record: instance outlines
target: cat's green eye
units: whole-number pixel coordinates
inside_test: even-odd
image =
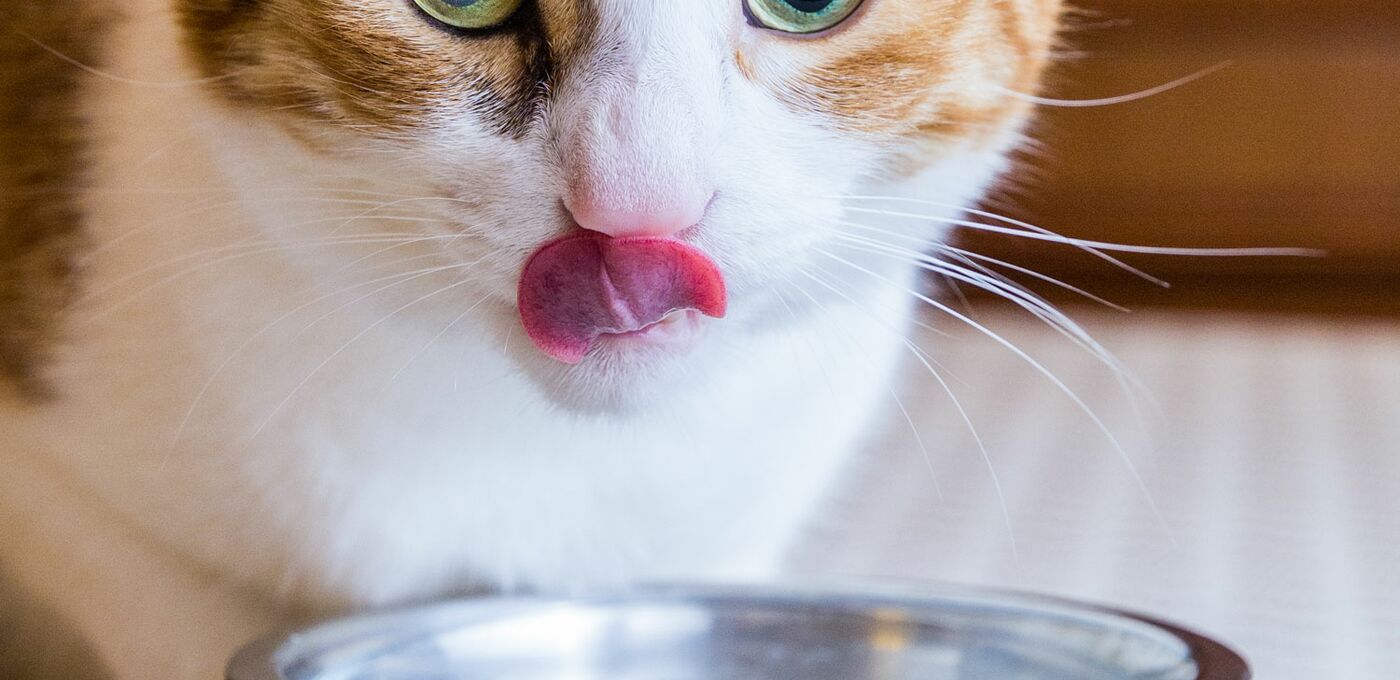
[[[434,18],[453,27],[465,29],[486,29],[507,21],[518,9],[524,0],[414,0],[418,7]]]
[[[748,13],[752,20],[761,26],[783,32],[799,34],[817,33],[834,27],[849,18],[865,0],[745,0]]]

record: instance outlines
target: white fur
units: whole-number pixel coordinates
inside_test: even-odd
[[[95,79],[88,100],[101,143],[87,205],[93,253],[55,374],[61,399],[44,407],[3,406],[0,507],[22,582],[56,600],[126,678],[206,678],[242,637],[276,621],[279,604],[363,607],[452,595],[478,586],[573,591],[659,578],[755,578],[769,575],[888,397],[910,300],[902,291],[854,275],[840,283],[860,304],[852,304],[804,279],[795,267],[830,267],[812,248],[828,242],[841,213],[835,194],[871,190],[860,180],[882,150],[851,141],[793,113],[722,65],[732,36],[748,29],[728,4],[600,1],[605,27],[625,49],[591,72],[590,98],[561,99],[549,113],[547,133],[509,142],[465,116],[443,119],[441,136],[398,146],[330,134],[345,158],[319,158],[260,118],[225,109],[196,86],[155,88]],[[710,183],[720,196],[695,238],[722,265],[733,294],[731,318],[709,324],[698,348],[681,357],[608,355],[567,371],[539,355],[516,327],[512,288],[524,256],[566,228],[557,205],[568,186],[568,153],[592,154],[614,179],[651,167],[660,177]],[[113,42],[109,71],[148,82],[187,79],[164,0],[140,0]],[[338,233],[466,234],[456,241],[424,241],[345,266],[389,244],[289,248],[197,267],[213,257],[197,257],[132,278],[130,274],[203,248],[315,238]],[[973,197],[1000,166],[994,152],[959,153],[900,191],[951,203]],[[587,113],[618,106],[607,97],[627,97],[638,127],[685,119],[685,140],[652,133],[590,151]],[[287,315],[316,296],[412,268],[476,261],[472,281],[391,314],[459,278],[451,272],[430,275],[327,313],[379,286],[362,287]],[[475,205],[428,201],[346,207],[312,200],[325,187],[410,196],[436,189],[471,197]],[[895,280],[913,282],[913,271],[880,263]],[[384,214],[433,220],[398,223]],[[366,193],[339,196],[391,202]]]

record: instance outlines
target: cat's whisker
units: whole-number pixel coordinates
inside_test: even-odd
[[[398,314],[431,298],[472,282],[471,278],[464,278],[456,282],[420,296],[388,313],[358,333],[335,350],[306,376],[273,408],[271,412],[254,430],[249,438],[250,442],[258,437],[274,420],[281,411],[307,384],[338,356],[355,343]]]
[[[857,223],[842,222],[846,226],[907,240],[917,241],[959,257],[978,259],[1012,269],[1061,287],[1108,306],[1125,312],[1129,310],[1074,286],[1018,265],[957,248],[941,243],[928,243],[926,239]],[[1147,423],[1140,407],[1141,400],[1148,402],[1154,411],[1159,410],[1155,399],[1138,378],[1107,350],[1091,349],[1091,353],[1096,355],[1112,369],[1140,424]],[[1058,235],[1041,227],[1019,220],[976,209],[967,209],[970,213],[1001,221],[1045,234]],[[951,204],[899,197],[850,197],[858,200],[866,198],[909,202],[939,207],[956,208]],[[1089,249],[1093,253],[1134,273],[1138,273],[1151,280],[1155,279],[1105,254]],[[1002,276],[988,272],[999,279],[1024,290],[1024,288]],[[1081,337],[1094,346],[1098,346],[1086,332]],[[1059,311],[1046,302],[1048,309],[1057,315]]]
[[[326,242],[303,244],[292,243],[269,245],[263,244],[250,250],[228,254],[187,267],[159,279],[117,302],[79,321],[82,326],[98,322],[116,311],[125,307],[151,292],[183,277],[207,268],[238,259],[281,252],[297,248],[310,248],[390,242],[383,239],[370,239],[368,240],[349,240],[341,242]],[[152,271],[182,261],[186,261],[193,257],[187,256],[148,267],[135,273],[122,277],[116,282],[93,294],[83,297],[84,301],[99,298]],[[232,249],[248,248],[251,244],[224,247],[216,250],[226,251]],[[457,235],[444,235],[433,238],[454,239]]]
[[[971,285],[1013,302],[1059,327],[1072,331],[1073,335],[1086,342],[1091,341],[1071,319],[1041,297],[1011,281],[994,273],[982,273],[914,251],[871,240],[841,237],[838,244],[866,252],[892,258]]]
[[[409,247],[430,241],[439,240],[441,235],[426,235],[421,238],[417,238],[385,246],[350,262],[337,269],[336,274],[354,268],[360,264],[384,254],[400,248]],[[440,249],[445,250],[454,246],[458,241],[467,236],[467,231],[459,230],[448,242],[442,245]],[[431,219],[424,221],[436,224],[442,224],[442,220]]]
[[[399,199],[375,206],[347,219],[331,231],[332,234],[339,233],[343,228],[356,221],[369,218],[380,219],[378,212],[385,209],[420,202],[436,200],[436,197],[427,196],[425,197],[411,197]],[[443,220],[432,218],[415,217],[401,219],[405,221],[420,221],[420,222],[441,224]],[[332,218],[325,221],[333,221],[340,218]]]
[[[803,336],[803,342],[812,353],[812,356],[817,357],[816,366],[825,384],[827,395],[835,395],[838,391],[836,387],[837,382],[831,373],[829,366],[821,360],[822,352],[815,337]],[[821,305],[810,293],[793,281],[790,275],[784,274],[783,278],[785,282],[799,292],[815,306],[824,309]],[[780,295],[778,299],[796,323],[799,318],[785,297]]]
[[[953,296],[965,311],[970,315],[974,315],[974,310],[971,301],[964,292],[960,283],[955,279],[943,274],[936,274],[946,289],[951,290]]]
[[[1130,475],[1134,483],[1144,498],[1156,521],[1175,546],[1177,542],[1160,508],[1137,467],[1117,437],[1097,413],[1071,388],[1050,370],[1019,347],[991,329],[928,296],[913,290],[875,271],[822,249],[817,248],[816,252],[905,292],[927,305],[967,325],[979,333],[1011,352],[1038,372],[1071,401],[1091,422],[1112,447]]]
[[[1072,246],[1101,259],[1139,278],[1164,288],[1171,287],[1169,283],[1123,261],[1091,245],[1075,243],[1069,238],[1028,223],[1017,223],[1006,220],[1019,229],[994,226],[968,220],[932,215],[878,211],[853,207],[848,209],[853,212],[871,212],[882,215],[914,218],[922,221],[939,223],[951,226],[1015,236],[1022,236],[1036,240],[1043,240]],[[964,210],[970,214],[990,218],[991,213],[972,210]]]
[[[872,227],[856,223],[841,222],[845,226],[887,235],[909,242],[920,248],[931,248],[961,257],[987,263],[1019,273],[1058,287],[1119,312],[1130,313],[1131,310],[1069,283],[1034,270],[1006,261],[920,237]],[[856,236],[852,234],[840,234],[841,237]],[[1009,283],[1010,279],[1002,278]]]
[[[421,232],[381,232],[377,233],[356,234],[291,240],[241,240],[231,243],[188,252],[166,260],[148,265],[140,269],[130,272],[111,282],[104,288],[86,293],[78,302],[84,302],[101,296],[151,272],[202,257],[229,253],[247,249],[275,249],[339,245],[353,245],[400,242],[425,237]],[[432,238],[451,238],[453,235],[439,235]]]
[[[998,502],[1004,524],[1007,531],[1010,548],[1014,559],[1019,559],[1019,549],[1005,491],[999,474],[982,437],[966,408],[946,380],[934,367],[924,350],[916,345],[897,329],[893,329],[876,319],[877,323],[893,334],[915,357],[926,369],[951,401],[959,417],[968,431],[988,471]],[[835,294],[856,305],[855,301],[846,294],[808,271],[798,271]]]
[[[863,252],[889,257],[971,285],[1014,303],[1045,321],[1063,333],[1068,332],[1073,340],[1097,354],[1086,333],[1079,332],[1075,324],[1046,301],[1030,292],[994,278],[923,254],[875,242],[843,238],[838,244]]]
[[[930,453],[922,435],[916,424],[895,388],[891,386],[888,391],[903,415],[924,461],[932,484],[940,503],[946,500],[943,490]],[[783,275],[783,281],[806,297],[821,310],[827,309],[804,288],[791,280],[791,276]],[[801,324],[798,317],[779,289],[774,286],[773,291],[795,323]],[[815,347],[815,342],[808,343]]]
[[[1140,270],[1102,251],[1174,256],[1233,257],[1326,257],[1326,251],[1310,248],[1178,248],[1142,246],[1071,238],[1034,224],[981,209],[959,206],[954,204],[900,196],[854,195],[833,196],[839,200],[866,201],[880,201],[921,205],[947,209],[987,219],[1036,233],[1033,235],[968,220],[954,220],[940,216],[906,213],[888,213],[894,215],[929,221],[934,221],[962,227],[1048,241],[1073,246],[1101,258],[1139,277],[1163,287],[1170,287],[1169,283]],[[870,211],[852,207],[856,210]]]
[[[934,257],[932,259],[960,269],[969,273],[983,276],[1013,290],[1018,294],[1034,300],[1039,304],[1051,309],[1054,305],[1047,299],[1019,281],[987,264],[983,263],[954,250],[942,249],[937,249],[937,253],[946,257],[946,259]],[[873,240],[877,245],[886,246],[883,242]]]
[[[373,154],[394,155],[396,156],[405,154],[402,149],[391,148],[382,146],[339,146],[335,151],[340,154]]]
[[[1193,248],[1132,245],[1067,237],[1051,233],[1031,233],[1024,230],[1001,227],[973,221],[924,214],[853,207],[847,207],[850,211],[868,214],[916,219],[946,224],[971,229],[1104,251],[1139,254],[1200,257],[1316,257],[1326,254],[1318,250],[1303,248]]]
[[[1029,298],[1039,301],[1047,316],[1041,319],[1074,341],[1111,370],[1114,377],[1135,413],[1140,424],[1146,423],[1140,416],[1139,401],[1145,399],[1155,405],[1155,401],[1145,383],[1114,354],[1105,347],[1075,320],[1052,303],[1015,281],[961,254],[949,253],[955,258],[973,268],[1024,293]],[[1122,312],[1130,312],[1125,308],[1107,303],[1110,307]],[[1090,299],[1097,299],[1090,295]]]
[[[270,195],[304,195],[309,194],[344,195],[393,199],[400,198],[428,198],[447,201],[463,201],[450,197],[425,195],[417,183],[396,179],[391,174],[382,173],[372,176],[343,172],[321,172],[302,175],[300,179],[309,181],[387,184],[395,186],[398,190],[390,191],[380,188],[371,188],[322,184],[318,185],[277,187],[259,187],[256,195],[250,195],[246,189],[226,185],[214,186],[195,186],[185,185],[177,187],[128,186],[108,187],[90,185],[44,186],[32,188],[15,193],[26,195],[72,194],[101,195],[220,195],[235,196],[251,204],[267,200]]]
[[[47,185],[16,190],[7,194],[17,196],[79,194],[97,196],[160,196],[217,195],[240,196],[245,195],[245,190],[236,188],[187,186],[176,188],[140,186],[107,187],[71,185]],[[406,197],[411,195],[345,187],[313,186],[289,188],[262,188],[258,191],[263,194],[283,194],[292,193],[301,194],[317,192],[389,197],[390,198]],[[362,180],[362,178],[340,175],[325,175],[324,178],[352,180]],[[252,202],[262,200],[265,196],[247,198]]]
[[[1058,241],[1062,235],[1030,223],[981,209],[962,207],[954,204],[900,196],[845,195],[837,198],[845,200],[883,201],[924,205],[963,212],[1039,233]],[[1178,249],[1173,253],[1160,252],[1156,253],[1189,256],[1205,253],[1214,256],[1266,256],[1317,257],[1326,255],[1321,251],[1303,248],[1265,248],[1220,250]],[[1139,423],[1146,423],[1139,407],[1139,400],[1145,400],[1151,404],[1154,411],[1160,410],[1151,394],[1131,372],[1124,369],[1115,373],[1131,403]],[[1092,247],[1088,244],[1071,244],[1144,279],[1165,287],[1169,284]],[[1063,287],[1067,284],[1022,267],[968,251],[960,251],[963,256],[976,258],[995,263]],[[915,239],[922,242],[926,239],[913,237],[907,234],[856,223],[842,222],[846,226],[903,239]],[[1067,289],[1118,309],[1122,308],[1070,285]],[[958,253],[959,249],[933,242],[932,247],[951,253]]]
[[[452,393],[455,395],[459,393],[462,371],[466,363],[466,356],[469,346],[464,342],[453,364]],[[504,331],[504,339],[502,343],[502,356],[511,357],[511,347],[516,328],[516,324],[506,324]]]
[[[357,302],[385,290],[414,281],[435,273],[466,268],[475,263],[467,263],[399,273],[359,283],[324,294],[299,305],[271,321],[239,344],[215,369],[197,392],[172,437],[171,446],[172,451],[177,447],[181,438],[198,407],[209,390],[226,369],[253,343],[277,326],[301,312],[327,300],[354,290],[388,281],[394,281],[354,301]]]
[[[305,203],[325,203],[327,207],[344,206],[348,208],[360,209],[364,205],[377,206],[386,206],[386,202],[357,199],[336,198],[319,196],[290,196],[288,197],[262,197],[248,200],[240,199],[208,203],[166,216],[125,232],[86,251],[82,257],[84,261],[90,261],[137,234],[145,233],[206,212],[232,207],[258,206]],[[315,222],[305,222],[289,226],[304,226]]]
[[[200,135],[204,131],[197,126],[192,126],[191,128],[183,131],[172,140],[152,151],[140,160],[127,169],[130,172],[135,173],[145,168],[170,151],[182,145],[192,144],[200,142]]]
[[[463,311],[452,320],[439,332],[435,335],[422,347],[411,356],[407,362],[390,377],[388,384],[393,383],[426,352],[453,328],[471,313],[490,300],[491,296],[486,295]]]
[[[1132,313],[1131,309],[1113,302],[1077,286],[1034,270],[1003,260],[984,255],[968,250],[942,244],[934,244],[937,249],[965,259],[989,264],[1031,277],[1075,294],[1095,303],[1121,313]],[[989,272],[994,271],[979,265],[979,269]],[[1007,277],[997,275],[1004,280],[1011,281]]]
[[[1139,402],[1144,400],[1157,407],[1150,391],[1135,373],[1072,318],[1042,298],[993,272],[986,274],[1012,288],[1006,289],[995,285],[995,281],[986,285],[971,281],[974,286],[1011,301],[1031,314],[1109,369],[1133,411],[1137,424],[1146,426]],[[873,251],[868,246],[855,248],[858,250],[905,259],[916,266],[961,280],[961,275],[947,273],[948,268],[976,278],[975,272],[969,272],[952,263],[933,259],[921,261],[922,255]],[[970,262],[971,266],[984,270],[982,266]]]
[[[303,336],[313,328],[340,311],[347,309],[387,289],[407,282],[396,282],[372,291],[352,300],[346,302],[324,313],[307,324],[295,334],[298,338]],[[455,269],[461,269],[474,267],[486,259],[485,255],[469,262],[450,265],[425,270],[426,273],[433,273]]]
[[[1007,225],[1047,235],[1064,237],[1064,235],[1041,226],[1019,219],[980,208],[952,203],[899,195],[842,194],[827,197],[843,201],[881,202],[924,206],[948,210],[955,214],[966,214],[987,219]]]
[[[954,257],[970,266],[1022,291],[1043,303],[1048,312],[1059,319],[1065,326],[1064,331],[1070,331],[1083,341],[1083,348],[1109,368],[1133,412],[1137,424],[1145,431],[1147,422],[1141,407],[1141,402],[1147,402],[1154,412],[1160,412],[1160,406],[1151,391],[1139,376],[1067,314],[1043,298],[1011,279],[959,253],[977,254],[954,248],[947,248]],[[1104,301],[1110,307],[1123,312],[1131,311]],[[1041,319],[1055,327],[1055,323],[1048,319]],[[1026,269],[1027,273],[1034,275],[1035,271]]]
[[[1077,322],[1043,298],[994,272],[979,273],[917,252],[867,240],[849,242],[855,245],[843,244],[856,250],[892,258],[967,283],[1011,302],[1028,312],[1100,362],[1111,371],[1137,414],[1139,399],[1150,394],[1139,378]],[[975,268],[986,269],[975,263],[970,263]]]
[[[1160,85],[1135,92],[1116,96],[1088,99],[1064,99],[1043,97],[1020,92],[996,85],[996,90],[1009,97],[1042,106],[1065,108],[1092,108],[1110,106],[1139,101],[1171,91],[1209,76],[1234,65],[1234,60],[1226,60],[1191,74]]]
[[[176,89],[221,82],[238,76],[242,73],[237,70],[218,76],[166,81],[156,81],[130,78],[106,71],[85,63],[47,44],[35,36],[17,29],[16,33],[54,57],[93,76],[112,82],[133,86],[160,89]]]

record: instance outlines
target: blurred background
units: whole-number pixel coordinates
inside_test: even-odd
[[[1308,246],[1329,251],[1327,259],[1273,258],[1129,258],[1174,283],[1176,290],[1163,295],[1071,250],[1000,237],[967,238],[973,247],[1147,305],[1221,306],[1375,313],[1400,311],[1400,39],[1400,5],[1392,0],[1090,0],[1075,3],[1062,64],[1047,79],[1047,97],[1093,99],[1141,91],[1227,61],[1230,66],[1179,89],[1132,103],[1092,108],[1043,108],[1033,133],[1042,151],[1025,155],[1009,188],[990,207],[1078,237],[1123,243],[1204,247]]]
[[[948,390],[911,361],[901,402],[915,415],[912,428],[891,402],[884,435],[871,441],[867,467],[853,476],[798,561],[809,576],[941,580],[1047,592],[1146,611],[1204,630],[1240,648],[1264,680],[1334,678],[1386,680],[1400,677],[1400,5],[1388,0],[1081,0],[1067,36],[1065,60],[1050,74],[1046,97],[1093,99],[1139,92],[1228,61],[1232,65],[1177,89],[1136,102],[1093,108],[1044,108],[1012,180],[984,207],[1073,237],[1118,243],[1205,248],[1297,246],[1327,250],[1326,258],[1215,258],[1124,255],[1124,260],[1174,284],[1162,289],[1071,247],[963,230],[959,245],[1063,279],[1132,310],[1114,311],[1010,271],[1004,272],[1057,303],[1122,363],[1123,374],[1016,306],[961,285],[948,304],[1025,351],[1045,372],[976,329],[930,309],[919,345],[933,355]],[[977,435],[953,405],[951,394],[964,407]]]

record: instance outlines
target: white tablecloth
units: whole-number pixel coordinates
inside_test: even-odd
[[[919,342],[936,358],[985,442],[991,465],[982,456],[946,394],[917,363],[907,367],[908,387],[902,394],[930,454],[926,462],[893,398],[887,407],[887,429],[826,511],[795,562],[804,575],[936,580],[1033,590],[1128,608],[1168,618],[1224,640],[1248,656],[1261,680],[1400,680],[1400,320],[1285,317],[1217,312],[1090,313],[1085,324],[1136,373],[1157,404],[1143,400],[1141,420],[1108,369],[1052,331],[1005,311],[986,309],[978,316],[1034,355],[1084,398],[1120,440],[1143,484],[1092,421],[1049,381],[1004,348],[950,321],[936,324],[951,337],[924,333]]]

